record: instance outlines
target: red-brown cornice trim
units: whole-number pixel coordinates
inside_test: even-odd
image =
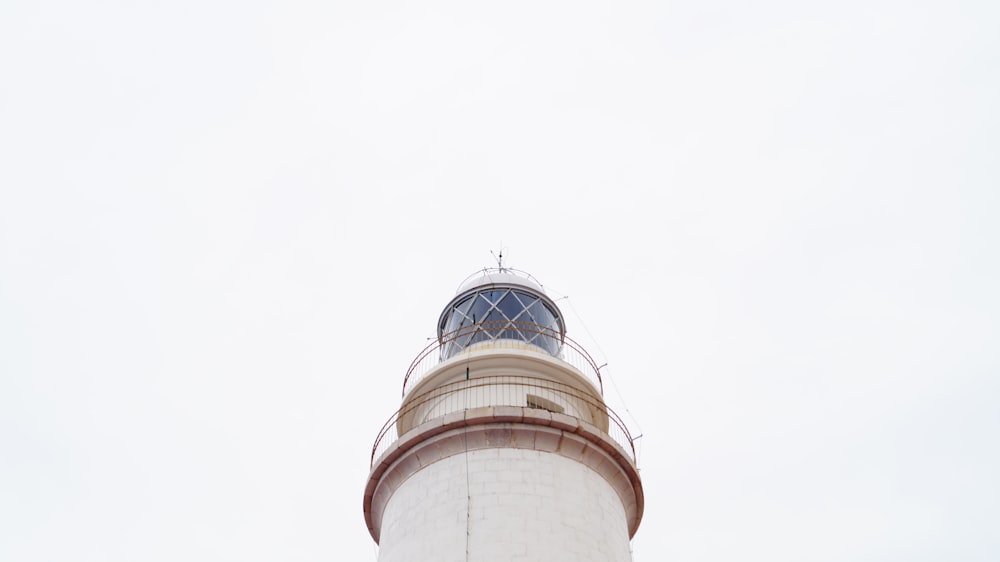
[[[557,454],[580,462],[604,477],[619,495],[625,509],[630,537],[634,535],[641,520],[644,503],[642,487],[637,468],[621,448],[607,434],[591,424],[571,416],[536,409],[508,406],[496,406],[455,412],[421,424],[398,439],[373,465],[364,494],[364,513],[368,529],[378,544],[383,511],[390,497],[408,477],[434,462],[467,451],[494,448],[510,448],[529,449]]]

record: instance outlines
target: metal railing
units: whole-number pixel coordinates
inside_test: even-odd
[[[476,408],[494,406],[509,406],[539,408],[572,416],[592,424],[604,431],[620,446],[634,463],[636,459],[633,439],[624,421],[599,398],[569,385],[535,377],[501,375],[495,376],[477,377],[440,386],[406,401],[403,407],[391,416],[381,429],[372,449],[371,466],[398,439],[401,426],[404,433],[426,421],[452,413]]]
[[[561,360],[577,370],[596,386],[603,396],[603,384],[598,366],[592,357],[578,343],[549,327],[527,322],[493,321],[468,325],[443,335],[423,349],[412,362],[404,378],[402,393],[403,397],[435,367],[444,361],[471,350],[492,349],[508,349],[529,350]],[[551,347],[557,350],[553,355],[545,347]],[[532,343],[529,339],[542,340],[539,344]]]

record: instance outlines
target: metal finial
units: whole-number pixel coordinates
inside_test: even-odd
[[[504,269],[503,262],[503,253],[502,242],[501,244],[501,248],[499,252],[499,257],[496,252],[491,251],[491,253],[496,260],[497,261],[498,269],[501,273]]]

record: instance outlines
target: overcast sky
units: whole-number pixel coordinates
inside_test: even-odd
[[[0,2],[0,560],[23,562],[375,561],[361,506],[372,441],[399,403],[402,378],[461,281],[504,248],[508,264],[537,276],[562,307],[570,333],[604,363],[608,401],[639,433],[646,513],[633,545],[636,562],[994,561],[1000,558],[1000,3],[987,1],[695,2],[611,2],[53,1]]]

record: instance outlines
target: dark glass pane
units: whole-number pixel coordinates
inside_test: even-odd
[[[469,312],[470,309],[476,300],[476,296],[473,295],[461,303],[456,307],[456,311],[453,313],[457,320],[455,327],[456,329],[468,326],[474,323]]]
[[[532,305],[531,305],[528,311],[531,317],[531,321],[542,327],[555,328],[556,326],[555,320],[553,316],[541,301],[537,301]]]
[[[524,312],[522,312],[520,318],[517,319],[518,322],[526,322],[535,323],[535,320],[527,310],[539,300],[535,297],[521,293],[516,294],[521,301],[521,305],[524,306]]]
[[[523,311],[524,307],[515,297],[513,293],[509,293],[498,302],[497,307],[504,315],[509,320],[514,320]]]
[[[464,300],[453,307],[462,314],[467,315],[468,311],[475,299],[475,295],[468,297]]]
[[[487,312],[492,306],[482,295],[477,295],[472,305],[466,314],[474,323],[482,322]]]
[[[492,339],[487,331],[480,329],[476,329],[474,333],[470,334],[470,340],[469,344],[471,344]]]
[[[451,333],[460,326],[461,320],[463,317],[453,311],[446,324],[443,329],[443,333],[442,335]]]
[[[506,326],[507,321],[500,312],[494,309],[489,312],[485,320],[484,329],[485,329],[495,336]]]
[[[474,295],[469,297],[454,306],[450,315],[444,328],[444,333],[446,334],[451,332],[470,322],[464,315],[471,305],[474,299]]]
[[[523,328],[526,326],[522,324],[516,323],[512,323],[512,330],[508,330],[510,333],[506,337],[523,341],[529,342],[534,334],[529,330],[527,331]]]
[[[562,332],[560,319],[557,313],[553,312],[553,310],[547,306],[543,306],[545,313],[546,318],[548,319],[547,324],[552,330],[558,334]]]
[[[490,303],[495,303],[502,298],[507,291],[501,290],[497,291],[486,291],[480,294]]]
[[[460,348],[466,347],[470,342],[473,336],[473,331],[470,330],[461,332],[455,340],[455,344]]]
[[[512,291],[512,292],[520,304],[522,309],[517,317],[511,317],[511,319],[518,322],[529,323],[535,322],[526,311],[537,299],[537,298],[527,294]]]
[[[512,291],[512,292],[519,300],[525,308],[529,307],[531,304],[537,300],[537,298],[531,295],[522,292]]]

